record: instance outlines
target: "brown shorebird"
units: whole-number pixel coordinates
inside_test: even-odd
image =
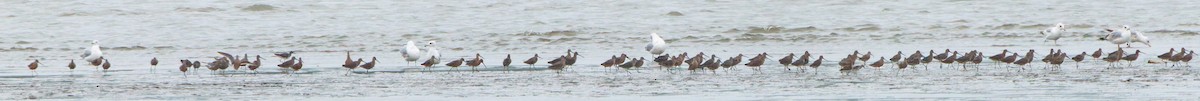
[[[703,70],[704,67],[702,65],[704,61],[700,59],[704,57],[702,56],[696,56],[690,59],[692,61],[685,60],[685,63],[688,65],[687,70],[688,70],[694,73],[695,72],[698,70]]]
[[[616,61],[617,57],[616,56],[612,56],[611,58],[601,63],[600,65],[607,70],[607,68],[611,67],[617,64]]]
[[[1144,53],[1139,50],[1135,50],[1134,54],[1127,55],[1121,58],[1122,60],[1129,61],[1129,66],[1132,67],[1132,64],[1134,60],[1135,62],[1140,55],[1140,53]]]
[[[292,57],[292,55],[296,52],[294,51],[289,51],[287,52],[278,52],[274,53],[275,56],[280,58],[283,59],[288,59]]]
[[[1009,55],[1003,58],[1001,61],[1002,62],[1007,64],[1011,64],[1011,63],[1016,61],[1018,59],[1019,55],[1016,53],[1012,53],[1012,55]]]
[[[899,62],[902,58],[903,54],[902,56],[902,51],[898,51],[896,55],[895,54],[892,58],[888,59],[893,62]]]
[[[1071,60],[1075,61],[1077,65],[1076,64],[1076,68],[1078,68],[1079,63],[1083,61],[1087,55],[1087,53],[1085,52],[1083,52],[1073,57],[1071,57]]]
[[[975,56],[977,52],[978,51],[973,50],[968,52],[962,56],[961,56],[954,60],[956,61],[956,62],[962,65],[962,67],[964,70],[967,69],[966,66]]]
[[[573,67],[573,66],[576,62],[579,56],[579,53],[578,52],[574,52],[570,54],[572,54],[572,55],[564,59],[565,61],[564,60],[565,65]]]
[[[302,69],[303,65],[303,59],[301,58],[297,58],[297,62],[290,68],[293,70],[293,75],[296,71],[297,72]]]
[[[760,73],[762,73],[761,70],[760,66],[764,64],[766,57],[766,53],[762,53],[750,59],[748,63],[743,65],[745,65],[748,67],[753,68]]]
[[[620,68],[625,70],[628,74],[629,73],[631,72],[628,70],[632,69],[637,62],[638,61],[640,60],[637,59],[633,59],[633,60],[623,63],[617,66],[617,67],[621,67]]]
[[[100,57],[98,58],[93,60],[87,61],[91,64],[90,65],[98,67],[104,62],[104,57]]]
[[[947,57],[951,51],[948,49],[947,48],[944,52],[940,53],[935,56],[934,57],[933,55],[934,59],[940,60],[943,60],[947,58]]]
[[[101,59],[103,59],[104,63],[102,65],[103,70],[104,68],[104,72],[107,72],[108,68],[109,70],[111,66],[110,60],[109,62],[108,60],[103,58],[102,56]]]
[[[436,64],[440,64],[440,60],[435,56],[431,56],[431,57],[419,65],[421,65],[425,68],[422,68],[427,70],[431,68]]]
[[[838,70],[844,75],[848,74],[851,72],[857,71],[858,69],[862,67],[863,66],[856,66],[854,65],[857,60],[858,62],[858,58],[860,58],[855,54],[849,54],[846,59],[841,60],[838,64],[842,67]]]
[[[227,63],[228,62],[232,66],[234,70],[238,70],[240,66],[239,63],[243,63],[237,57],[224,52],[216,52],[219,54],[225,57],[225,59],[228,59]],[[222,70],[224,70],[228,67],[223,67]]]
[[[159,61],[158,60],[156,57],[153,57],[150,62],[151,66],[152,66],[151,69],[152,67],[152,71],[153,73],[153,69],[156,68],[157,65]]]
[[[566,61],[558,61],[550,63],[550,66],[547,67],[548,69],[555,70],[556,73],[560,73],[564,70],[566,65]],[[568,57],[564,56],[560,56],[560,57],[556,59],[560,59],[564,60]]]
[[[502,62],[502,66],[505,70],[506,72],[509,71],[510,65],[512,63],[511,54],[507,54],[505,59]]]
[[[906,59],[905,60],[906,64],[911,65],[917,65],[921,64],[922,61],[921,61],[924,57],[921,51],[917,51],[911,55]],[[926,64],[926,70],[928,66]]]
[[[741,60],[741,58],[745,55],[740,54],[734,57],[730,58],[719,65],[724,68],[731,69],[738,64],[740,64]]]
[[[353,71],[353,69],[357,68],[360,63],[361,63],[361,59],[358,60],[360,61],[355,61],[350,57],[350,53],[348,50],[346,53],[346,58],[343,65],[341,65],[342,67],[347,68],[347,71],[345,75],[349,75],[349,73]]]
[[[854,65],[857,60],[858,62],[858,56],[855,54],[849,54],[851,55],[847,55],[847,57],[838,62],[838,65],[842,68],[838,70],[841,71],[845,72],[848,70],[853,70]]]
[[[668,54],[665,54],[658,56],[652,59],[655,59],[653,60],[652,61],[658,64],[663,67],[667,67],[666,65],[662,65],[665,64],[662,62],[667,62],[672,57]]]
[[[715,71],[720,68],[720,66],[721,60],[716,58],[716,56],[714,55],[712,55],[709,60],[705,61],[703,65],[703,67],[705,67],[711,72],[714,74],[715,74]]]
[[[193,63],[189,65],[191,65],[193,69],[197,70],[201,69],[198,67],[201,67],[201,62],[197,61],[192,61]]]
[[[971,63],[977,65],[978,67],[978,64],[982,63],[982,62],[984,58],[984,54],[981,52],[977,52],[975,58],[972,59]]]
[[[69,64],[67,66],[70,70],[70,71],[73,75],[73,71],[76,67],[75,63],[73,59],[71,59]]]
[[[619,57],[616,58],[615,62],[618,63],[625,63],[627,58],[628,60],[629,58],[626,54],[622,53]]]
[[[370,62],[367,62],[360,65],[360,68],[362,68],[366,70],[368,73],[369,71],[369,70],[373,68],[377,63],[377,59],[376,57],[372,57]]]
[[[1181,48],[1180,51],[1171,56],[1171,58],[1167,59],[1169,61],[1173,63],[1172,66],[1179,65],[1179,62],[1181,62],[1183,56],[1184,57],[1188,53],[1185,48]]]
[[[1096,58],[1101,58],[1103,51],[1102,53],[1102,48],[1101,48],[1097,50],[1091,54],[1091,57]]]
[[[262,62],[261,61],[262,57],[258,55],[256,55],[256,59],[248,65],[247,66],[248,70],[249,68],[250,70],[255,72],[256,75],[257,71],[255,70],[262,66]]]
[[[789,65],[794,61],[792,61],[795,56],[795,54],[793,53],[789,53],[788,55],[784,57],[779,60],[778,59],[778,63],[782,64],[785,69],[785,70],[789,70],[791,69],[787,66],[791,66]]]
[[[646,60],[645,59],[643,56],[642,58],[640,58],[636,59],[634,66],[634,67],[639,68],[641,68]]]
[[[295,64],[296,58],[292,57],[289,60],[285,61],[278,65],[277,66],[285,69],[289,69]]]
[[[946,57],[946,58],[939,61],[940,62],[944,64],[942,65],[949,64],[953,64],[955,59],[953,59],[958,57],[958,52],[956,51],[954,51],[952,55],[951,53],[950,56]],[[939,66],[939,68],[941,67],[943,66]]]
[[[481,55],[477,53],[474,59],[473,60],[465,61],[466,65],[470,66],[474,72],[479,72],[476,68],[476,67],[481,66],[482,63],[484,62],[482,58],[481,59]]]
[[[1013,64],[1015,64],[1023,70],[1026,65],[1032,61],[1034,57],[1033,56],[1035,52],[1031,49],[1029,52],[1028,51],[1024,57],[1013,62]]]
[[[1172,47],[1169,51],[1169,52],[1162,54],[1157,56],[1157,58],[1164,60],[1169,60],[1174,55],[1175,49],[1173,48]]]
[[[35,60],[35,61],[29,64],[28,67],[34,74],[35,75],[37,75],[36,69],[39,67],[40,62],[39,60]]]
[[[451,67],[451,69],[457,71],[456,69],[460,66],[462,65],[465,60],[466,59],[461,58],[447,63],[444,65]]]
[[[1005,48],[1002,52],[995,55],[990,56],[987,58],[993,61],[1000,61],[1007,57],[1006,54],[1007,54],[1010,52],[1006,49]]]
[[[822,57],[824,56],[818,56],[818,59],[814,61],[812,61],[812,63],[808,66],[814,69],[814,71],[821,65],[824,58]]]
[[[531,68],[532,68],[535,63],[537,63],[538,59],[540,58],[538,54],[535,54],[534,56],[528,59],[523,62],[524,63],[530,66],[528,67]]]
[[[1192,60],[1194,55],[1197,54],[1193,51],[1188,51],[1190,52],[1186,55],[1182,56],[1179,60],[1185,63],[1185,66],[1189,66],[1190,68],[1190,60]]]
[[[882,58],[877,59],[877,61],[873,63],[869,64],[869,66],[874,67],[876,70],[881,69],[881,68],[884,64],[885,60],[884,62],[884,57],[880,57]]]
[[[228,66],[228,61],[226,58],[220,57],[222,58],[214,58],[214,61],[209,63],[208,68],[210,70],[214,72],[212,73],[219,73],[218,70],[220,70],[222,68],[227,68]]]
[[[872,52],[867,52],[865,55],[859,56],[859,60],[863,61],[864,63],[868,61],[868,59],[869,61],[872,55]]]
[[[187,60],[180,60],[181,62],[181,67],[180,65],[179,69],[183,74],[186,79],[188,68],[192,67],[191,66],[191,62]]]

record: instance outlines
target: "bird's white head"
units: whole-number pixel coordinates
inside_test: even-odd
[[[93,40],[92,39],[91,44],[97,44],[100,42],[97,40]]]
[[[1056,26],[1058,28],[1061,30],[1065,30],[1066,28],[1065,24],[1061,23],[1057,23]]]
[[[1125,30],[1130,30],[1130,27],[1127,25],[1122,25],[1122,28]]]
[[[427,42],[426,46],[431,46],[435,44],[437,42],[435,41],[430,41],[428,42]]]

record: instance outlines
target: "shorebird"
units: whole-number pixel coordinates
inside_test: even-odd
[[[457,71],[456,69],[460,66],[462,65],[465,60],[466,59],[461,58],[447,63],[444,65],[451,67],[451,69]]]
[[[153,57],[150,62],[150,63],[152,66],[152,72],[154,68],[156,68],[157,65],[159,61],[158,60],[156,57]]]
[[[943,63],[943,65],[948,64],[952,64],[956,61],[953,60],[958,57],[958,53],[959,52],[955,51],[950,56],[945,59],[940,60],[939,62]],[[943,66],[939,66],[940,69]]]
[[[510,65],[512,63],[511,54],[507,54],[505,59],[502,61],[502,65],[506,72],[509,71]]]
[[[1139,50],[1135,50],[1134,54],[1127,55],[1121,58],[1122,60],[1129,61],[1129,66],[1132,67],[1132,65],[1133,61],[1137,61],[1135,60],[1139,57],[1140,53],[1144,53],[1143,52]]]
[[[945,50],[945,51],[936,55],[931,56],[935,59],[941,61],[939,60],[943,60],[946,59],[951,51],[948,49]],[[930,51],[931,53],[934,51]]]
[[[100,57],[97,59],[89,61],[92,66],[96,66],[98,70],[99,68],[106,60],[104,57]]]
[[[1002,52],[995,55],[989,56],[988,59],[990,59],[992,61],[999,61],[1004,59],[1009,52],[1007,49],[1004,49]]]
[[[303,68],[303,59],[301,58],[297,58],[297,62],[290,68],[293,70],[293,75],[296,71],[297,72]]]
[[[623,63],[627,60],[625,59],[629,59],[629,58],[626,54],[622,53],[619,57],[615,58],[615,62],[618,63]],[[702,52],[701,54],[703,54]]]
[[[1197,54],[1193,51],[1189,51],[1189,53],[1188,54],[1181,57],[1180,61],[1184,62],[1185,64],[1185,65],[1190,67],[1190,60],[1192,60],[1194,55]]]
[[[99,66],[103,56],[104,55],[100,48],[98,44],[99,41],[97,40],[92,40],[91,46],[84,52],[83,53],[80,57],[84,59],[84,61],[91,62],[92,66]]]
[[[476,67],[481,66],[482,63],[484,62],[482,58],[481,59],[481,55],[477,53],[475,56],[476,57],[472,60],[466,61],[466,65],[470,66],[474,72],[479,72],[476,68]]]
[[[1062,23],[1057,23],[1056,25],[1044,30],[1039,33],[1043,35],[1044,35],[1045,40],[1050,41],[1054,41],[1054,44],[1057,45],[1057,40],[1061,38],[1063,36],[1062,33],[1064,33],[1066,29],[1066,26]]]
[[[428,70],[426,69],[432,68],[432,66],[436,64],[440,64],[440,60],[437,57],[433,56],[429,56],[431,57],[424,62],[419,65],[421,65],[425,68],[422,68]]]
[[[1101,58],[1103,51],[1102,53],[1102,48],[1101,48],[1097,50],[1091,54],[1091,57],[1096,58]]]
[[[100,58],[104,60],[104,64],[103,62],[102,67],[103,68],[105,72],[109,69],[110,69],[111,65],[110,61],[109,61],[106,59]]]
[[[1119,54],[1111,54],[1109,55],[1104,58],[1102,58],[1103,61],[1108,62],[1110,66],[1115,66],[1112,63],[1116,62],[1120,60],[1121,60],[1121,59],[1123,55]],[[1092,53],[1095,54],[1097,53]]]
[[[255,61],[252,62],[248,65],[247,66],[248,70],[249,68],[250,70],[255,72],[256,75],[257,71],[255,70],[262,66],[262,62],[261,61],[262,57],[258,55],[256,55],[256,57]]]
[[[283,59],[288,59],[292,57],[292,55],[296,52],[294,51],[288,51],[286,52],[275,52],[274,54],[275,56],[280,58]]]
[[[847,57],[838,62],[838,65],[842,67],[841,68],[840,70],[851,70],[854,65],[857,60],[858,62],[858,58],[857,54],[848,54]]]
[[[616,56],[612,56],[610,59],[606,60],[600,64],[603,68],[605,68],[606,71],[607,69],[607,68],[611,67],[617,64],[616,61],[617,57]]]
[[[1087,53],[1085,52],[1083,52],[1073,57],[1070,58],[1077,63],[1076,68],[1078,68],[1079,63],[1084,60],[1084,59],[1087,55]]]
[[[579,56],[579,53],[578,52],[574,52],[572,53],[570,54],[572,55],[567,56],[564,60],[565,65],[568,66],[573,67],[573,66],[576,62]]]
[[[39,67],[40,61],[41,60],[36,60],[34,61],[28,65],[28,68],[35,74],[33,75],[37,75],[36,69]]]
[[[360,68],[362,68],[366,70],[368,73],[369,71],[369,70],[373,68],[377,63],[377,59],[376,57],[372,57],[370,62],[367,62],[360,65]]]
[[[555,61],[557,62],[550,63],[550,65],[546,68],[557,71],[556,72],[556,73],[560,73],[562,72],[566,65],[565,61]],[[565,56],[561,56],[557,59],[564,59],[567,57]]]
[[[1169,52],[1159,55],[1156,57],[1158,58],[1165,62],[1166,61],[1170,61],[1170,60],[1174,54],[1175,50],[1176,49],[1172,48],[1169,51]]]
[[[347,71],[345,75],[349,75],[349,73],[353,71],[353,69],[357,68],[359,64],[361,61],[361,59],[358,60],[360,61],[355,61],[350,57],[350,53],[348,50],[346,53],[346,58],[343,65],[341,65],[342,67],[347,68]]]
[[[421,56],[421,50],[419,49],[418,48],[413,41],[407,41],[407,44],[406,44],[404,49],[402,50],[401,51],[402,55],[408,63],[410,65],[414,62],[418,60]]]
[[[641,68],[643,65],[645,61],[645,58],[643,57],[636,59],[636,64],[635,62],[634,67],[639,68]]]
[[[882,58],[877,59],[877,61],[873,63],[869,64],[869,66],[874,67],[876,70],[881,69],[881,68],[884,64],[885,60],[884,62],[884,57],[880,57]]]
[[[185,59],[186,60],[179,60],[181,61],[181,65],[180,65],[179,69],[186,79],[188,68],[192,67],[191,66],[191,62]]]
[[[838,64],[842,67],[838,70],[844,75],[848,74],[851,72],[857,71],[858,69],[862,67],[863,66],[855,66],[855,62],[858,61],[859,57],[858,58],[857,54],[849,54],[846,59],[841,60]]]
[[[805,72],[805,69],[801,67],[807,66],[810,61],[809,60],[810,55],[806,53],[807,54],[802,55],[797,59],[794,61],[790,63],[790,65],[795,66],[796,66],[796,68],[801,70],[801,72]],[[787,65],[789,64],[784,64]]]
[[[766,53],[762,53],[750,59],[748,63],[743,65],[746,65],[747,67],[756,68],[754,69],[760,73],[761,73],[761,68],[760,66],[764,64],[766,57]]]
[[[818,59],[814,61],[812,61],[812,63],[808,66],[812,68],[813,68],[816,73],[815,69],[817,69],[821,65],[824,58],[822,57],[824,56],[818,56]]]
[[[535,54],[534,56],[528,59],[523,62],[524,63],[529,65],[529,68],[532,68],[535,63],[537,63],[538,59],[540,58],[538,54]]]
[[[625,70],[628,73],[630,73],[629,70],[630,69],[634,67],[634,64],[636,64],[637,59],[633,59],[632,61],[629,61],[621,64],[616,67],[620,67],[620,68]]]
[[[917,65],[921,64],[922,60],[924,57],[921,51],[917,51],[911,55],[906,59],[905,58],[906,64],[911,65]],[[928,66],[926,64],[926,70]]]
[[[719,58],[718,60],[714,54],[710,59],[710,60],[707,61],[702,65],[707,68],[714,74],[716,74],[715,71],[720,68],[720,63],[722,62]]]
[[[895,63],[896,62],[900,62],[900,59],[901,61],[903,54],[902,56],[902,51],[898,51],[896,55],[895,55],[891,58],[889,60]]]
[[[280,64],[277,65],[278,67],[286,69],[290,69],[295,63],[296,59],[295,57],[291,57],[289,60],[285,61]]]
[[[745,55],[739,54],[737,56],[730,58],[719,65],[724,68],[731,69],[738,64],[740,64],[741,60],[741,58]]]
[[[654,55],[658,55],[663,53],[668,47],[666,43],[663,38],[656,33],[651,33],[651,42],[646,45],[645,50]]]
[[[197,61],[192,61],[193,63],[189,65],[191,65],[193,69],[197,70],[201,69],[198,67],[201,67],[201,62]]]
[[[214,58],[214,61],[210,62],[208,66],[206,66],[208,67],[206,68],[213,72],[210,72],[214,74],[219,73],[216,71],[220,69],[220,67],[218,67],[224,63],[220,63],[223,61],[227,61],[226,60],[219,58]]]
[[[1011,64],[1017,60],[1019,56],[1017,53],[1012,53],[1012,55],[1009,55],[1001,60],[1001,62],[1003,62],[1007,64]]]
[[[227,59],[228,64],[232,65],[235,71],[236,70],[241,66],[237,64],[243,62],[236,58],[237,57],[224,52],[216,52],[219,54],[225,57],[225,58],[222,59]],[[224,66],[220,69],[224,70],[228,67],[226,66]]]
[[[241,62],[236,64],[239,66],[247,66],[251,64],[252,62],[253,61],[249,61],[248,56],[249,58],[248,54],[245,54],[243,55],[241,60],[238,60]]]
[[[781,64],[782,64],[785,69],[785,70],[789,70],[791,69],[787,67],[794,61],[792,61],[795,56],[795,54],[793,53],[789,53],[788,55],[784,57],[777,61]]]
[[[74,61],[75,60],[71,59],[69,64],[67,66],[70,70],[70,71],[73,75],[73,70],[74,70],[76,66]]]
[[[1035,51],[1031,49],[1029,52],[1028,51],[1024,57],[1013,62],[1013,64],[1015,64],[1023,70],[1026,65],[1032,61],[1034,57],[1033,56],[1035,53]]]
[[[872,52],[867,52],[865,55],[859,56],[859,60],[863,61],[864,63],[868,61],[868,59],[869,61],[872,55]],[[932,56],[932,51],[931,54]]]
[[[1107,29],[1105,30],[1107,34],[1103,37],[1100,38],[1100,40],[1105,40],[1117,45],[1118,47],[1116,48],[1121,48],[1120,46],[1121,44],[1125,44],[1131,41],[1131,33],[1128,26],[1122,26],[1122,28],[1112,29]],[[1127,47],[1131,47],[1129,46],[1127,45]]]

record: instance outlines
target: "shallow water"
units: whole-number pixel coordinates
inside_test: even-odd
[[[138,0],[94,1],[45,0],[39,1],[5,0],[0,3],[0,56],[13,58],[0,59],[0,85],[6,94],[0,94],[0,99],[213,100],[266,100],[375,99],[408,98],[436,100],[554,100],[588,98],[606,100],[651,99],[674,100],[791,100],[795,99],[890,100],[925,99],[961,100],[990,99],[1032,100],[1052,99],[1061,100],[1159,99],[1182,100],[1197,99],[1196,70],[1146,63],[1159,60],[1153,57],[1170,49],[1182,47],[1196,49],[1196,28],[1200,26],[1197,1],[1156,0],[1112,1],[1067,0],[1063,1],[981,1],[959,0],[885,1],[783,1],[769,0],[731,1],[712,0],[700,1],[403,1],[358,0],[354,1],[234,1],[212,0],[190,1],[142,1]],[[1047,49],[1062,49],[1070,55],[1102,48],[1108,53],[1116,49],[1114,44],[1097,40],[1102,29],[1129,25],[1153,38],[1152,47],[1136,44],[1127,49],[1147,52],[1132,67],[1108,68],[1108,64],[1091,58],[1075,69],[1071,61],[1058,70],[1041,69],[1047,65],[1039,62],[1022,71],[986,61],[979,69],[962,70],[935,67],[898,71],[894,68],[861,71],[855,76],[840,76],[831,62],[853,51],[873,52],[878,56],[890,57],[899,51],[909,54],[917,50],[978,50],[989,56],[1006,49],[1021,52],[1032,49],[1043,55]],[[672,45],[666,53],[677,54],[682,52],[714,54],[723,59],[739,54],[771,53],[774,60],[788,53],[809,52],[827,57],[824,67],[803,72],[784,70],[772,61],[759,73],[747,68],[709,73],[668,72],[650,67],[632,73],[608,72],[596,66],[609,56],[625,53],[635,57],[650,57],[643,49],[649,33],[659,33]],[[273,66],[264,67],[257,74],[244,70],[218,75],[205,70],[184,77],[176,68],[180,59],[211,61],[218,51],[267,57],[264,64],[278,64],[280,60],[271,56],[270,52],[295,51],[306,60],[306,68],[295,75],[287,75]],[[486,60],[486,71],[456,73],[443,66],[422,74],[417,67],[401,60],[399,51],[406,41],[435,41],[445,60],[470,57],[479,52]],[[563,55],[566,49],[579,50],[583,56],[575,68],[560,75],[544,69],[547,63],[506,73],[499,68],[499,61],[508,53],[518,62],[536,54],[546,57]],[[89,41],[98,39],[115,68],[104,74],[85,64],[73,71],[64,68],[67,62],[78,57]],[[340,66],[345,51],[352,51],[355,58],[379,57],[381,62],[374,72],[359,70],[348,77]],[[1044,41],[1036,32],[1059,22],[1069,24],[1067,35],[1056,44]],[[36,75],[24,66],[35,59],[44,63]],[[147,63],[152,56],[163,62],[153,70]]]

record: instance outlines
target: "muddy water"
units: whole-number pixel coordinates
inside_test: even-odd
[[[805,99],[1050,99],[1077,100],[1136,99],[1194,99],[1196,70],[1146,63],[1170,48],[1196,48],[1196,29],[1200,24],[1192,19],[1200,17],[1195,1],[1146,0],[1138,1],[997,1],[934,0],[914,1],[719,1],[370,1],[153,1],[120,0],[116,1],[0,1],[0,56],[9,57],[0,60],[0,84],[7,92],[0,99],[216,100],[319,99],[348,99],[413,98],[437,100],[496,99],[520,100],[525,99],[555,100],[588,97],[611,100],[638,98],[667,99],[774,100]],[[1153,55],[1144,55],[1131,67],[1109,68],[1107,63],[1090,58],[1075,69],[1070,61],[1060,70],[1042,69],[1046,64],[1035,63],[1023,70],[1001,65],[983,65],[967,70],[931,67],[897,72],[895,68],[862,71],[856,76],[841,76],[827,60],[827,66],[802,72],[782,70],[778,64],[768,64],[762,73],[743,68],[714,74],[679,72],[674,74],[654,68],[641,69],[632,73],[610,72],[596,66],[608,56],[624,53],[637,57],[649,57],[642,49],[650,33],[662,34],[671,46],[667,53],[703,52],[725,58],[740,54],[771,53],[774,59],[789,53],[809,51],[832,60],[856,50],[889,57],[899,51],[909,54],[918,50],[979,50],[990,56],[1006,48],[1013,51],[1060,49],[1071,55],[1103,48],[1107,53],[1116,49],[1115,45],[1098,40],[1100,29],[1128,25],[1153,37],[1152,47],[1136,44],[1128,50],[1141,50]],[[211,61],[217,51],[270,57],[272,52],[295,51],[306,60],[306,69],[290,76],[273,67],[265,67],[256,74],[249,71],[228,71],[225,76],[202,70],[185,78],[176,68],[180,59]],[[398,51],[406,41],[435,41],[445,59],[469,58],[475,53],[481,53],[487,61],[483,72],[456,72],[442,66],[421,74],[416,66],[403,62]],[[561,74],[546,71],[542,63],[510,73],[500,72],[499,62],[507,53],[522,61],[535,53],[547,57],[562,55],[568,49],[577,49],[584,56],[574,70]],[[85,65],[73,71],[64,68],[68,60],[76,59],[91,40],[98,40],[115,67],[105,74]],[[340,66],[344,51],[352,51],[355,58],[379,57],[381,63],[374,72],[357,71],[349,77]],[[1059,22],[1069,24],[1067,35],[1056,45],[1042,40],[1036,32]],[[35,76],[24,67],[35,58],[45,63]],[[148,62],[154,56],[163,61],[155,70],[149,67]],[[264,64],[278,64],[280,59],[271,57]]]

